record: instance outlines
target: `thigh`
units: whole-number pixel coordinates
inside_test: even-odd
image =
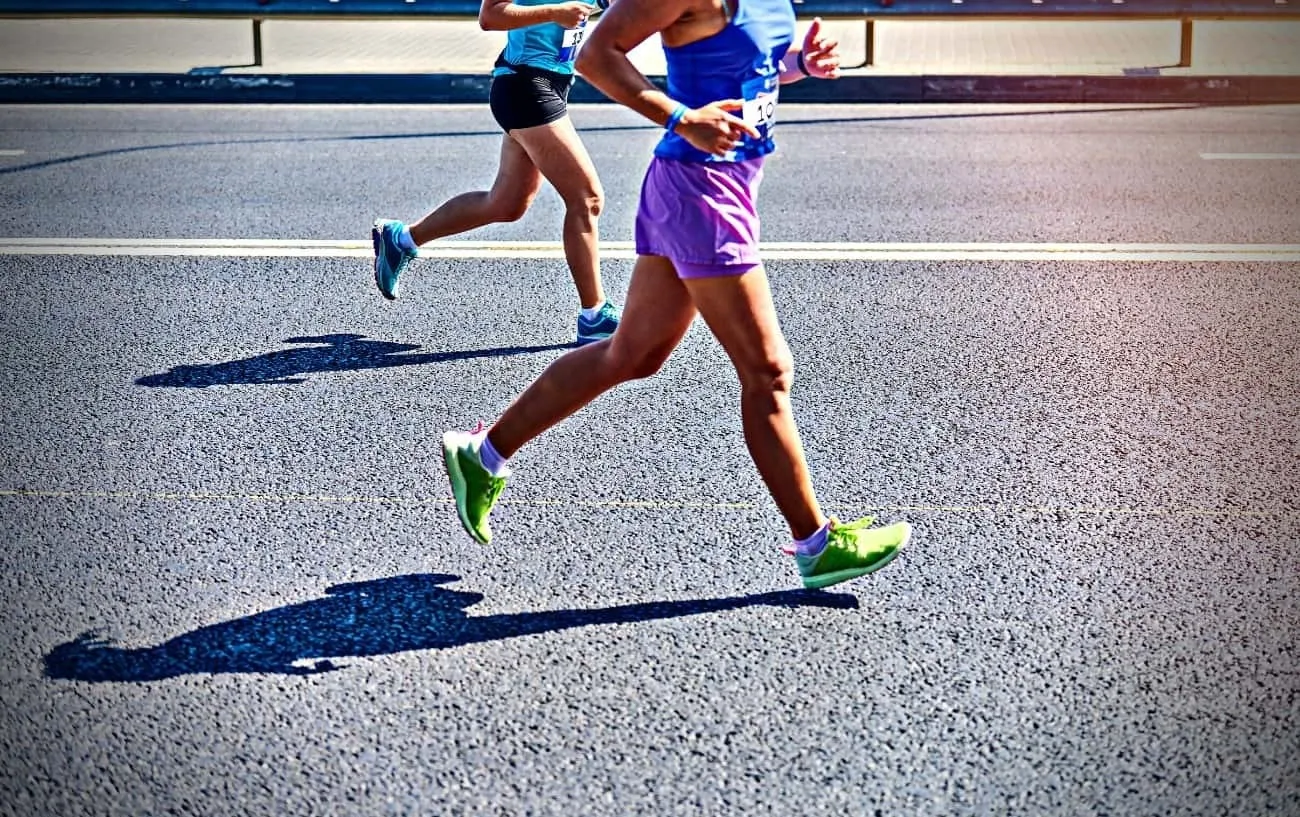
[[[566,115],[545,125],[511,131],[510,135],[521,145],[540,172],[554,187],[565,202],[580,201],[602,194],[596,168],[570,118]]]
[[[656,256],[639,256],[635,264],[619,326],[610,340],[612,352],[618,357],[629,359],[658,358],[661,362],[678,344],[696,315],[696,308],[689,293],[668,259]]]
[[[504,135],[502,140],[497,174],[492,186],[491,195],[498,199],[506,199],[527,203],[531,202],[540,189],[542,178],[536,166],[522,146],[508,135]]]
[[[774,366],[789,360],[790,352],[779,323],[765,270],[759,266],[742,275],[707,277],[683,279],[683,285],[689,293],[695,307],[732,361],[742,381],[751,374],[765,376],[771,373]]]

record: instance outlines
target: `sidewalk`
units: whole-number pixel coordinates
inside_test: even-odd
[[[253,66],[252,24],[249,20],[151,19],[117,20],[6,20],[0,23],[0,101],[481,101],[486,95],[486,74],[505,40],[502,32],[482,32],[473,21],[313,21],[267,20],[262,27],[264,63]],[[878,21],[874,65],[865,67],[865,24],[859,21],[834,21],[825,25],[840,40],[848,68],[845,79],[813,90],[807,82],[791,87],[791,97],[853,101],[906,101],[941,95],[1077,101],[1099,92],[1168,101],[1170,93],[1207,97],[1207,101],[1300,101],[1300,22],[1196,22],[1192,67],[1178,68],[1179,28],[1177,21],[1088,22],[1072,21],[924,21]],[[633,61],[649,76],[663,75],[663,59],[656,39],[633,51]],[[590,89],[575,89],[575,101],[599,97]],[[1278,97],[1265,100],[1241,98],[1253,92]]]

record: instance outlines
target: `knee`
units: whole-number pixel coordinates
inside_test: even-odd
[[[569,201],[565,206],[571,214],[575,214],[586,220],[594,221],[603,213],[604,203],[603,191],[595,190],[586,193]]]
[[[624,344],[620,344],[615,332],[615,337],[610,341],[609,362],[615,378],[618,382],[648,378],[659,372],[672,352],[673,346],[664,345],[638,349],[629,348]]]
[[[789,351],[765,356],[754,363],[737,370],[744,395],[751,399],[766,399],[788,395],[793,387],[794,373],[793,361]]]
[[[492,220],[496,222],[512,222],[520,220],[526,213],[534,200],[532,196],[493,198],[490,213]]]

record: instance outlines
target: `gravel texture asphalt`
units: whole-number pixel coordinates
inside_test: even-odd
[[[6,458],[0,484],[0,815],[633,814],[1192,815],[1300,813],[1300,324],[1300,263],[1255,261],[771,261],[773,292],[796,359],[795,405],[816,486],[830,513],[910,519],[916,539],[889,569],[826,593],[802,592],[780,547],[787,533],[744,451],[734,373],[698,321],[659,376],[618,389],[520,452],[487,548],[460,531],[437,457],[441,431],[492,417],[569,342],[577,300],[557,259],[420,260],[395,304],[377,296],[366,259],[32,255],[0,249],[0,449]],[[763,187],[764,240],[1296,244],[1297,160],[1206,160],[1201,153],[1300,154],[1300,108],[1087,108],[1077,107],[791,107]],[[490,181],[498,138],[481,108],[4,108],[0,165],[0,237],[365,239],[373,216],[415,217],[447,195]],[[597,106],[574,110],[606,186],[605,239],[630,240],[635,191],[656,133],[623,112]],[[483,229],[475,238],[555,241],[561,205],[549,189],[522,222]],[[603,273],[616,300],[626,291],[631,262],[607,259]]]

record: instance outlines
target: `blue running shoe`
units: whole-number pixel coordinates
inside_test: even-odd
[[[383,296],[390,300],[398,299],[398,279],[410,261],[418,256],[417,250],[405,250],[399,246],[398,238],[405,226],[400,220],[380,219],[375,221],[372,227],[372,235],[375,257],[374,268],[376,285]]]
[[[594,319],[589,320],[579,315],[577,323],[577,345],[583,345],[594,343],[609,338],[618,327],[620,320],[620,314],[617,308],[607,300],[602,306]]]

